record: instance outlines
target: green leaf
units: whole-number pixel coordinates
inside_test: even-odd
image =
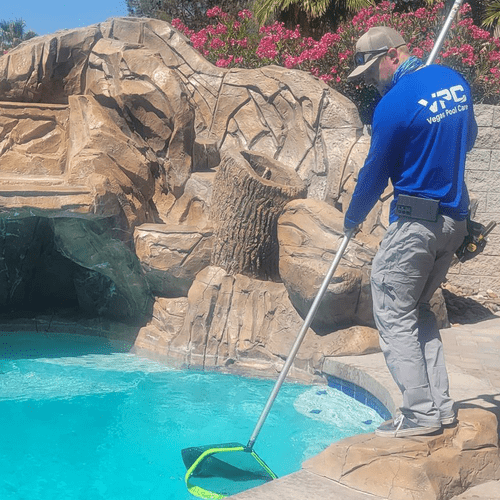
[[[311,18],[318,18],[325,14],[329,7],[341,9],[345,9],[351,12],[355,12],[363,8],[374,4],[374,0],[256,0],[254,7],[255,16],[257,20],[261,25],[274,15],[287,9],[292,5],[296,5],[300,9],[307,13]]]
[[[485,11],[485,18],[483,22],[483,27],[491,27],[496,25],[500,20],[500,0],[493,0],[490,4],[486,6]]]

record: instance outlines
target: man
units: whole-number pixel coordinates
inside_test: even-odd
[[[436,65],[424,66],[420,60],[410,54],[403,38],[393,29],[386,27],[373,27],[357,41],[355,58],[357,66],[347,79],[363,77],[367,84],[375,86],[383,97],[376,108],[373,119],[371,146],[345,217],[345,231],[353,230],[363,221],[391,180],[394,191],[390,214],[390,225],[373,262],[371,278],[374,315],[387,365],[403,396],[401,415],[383,424],[375,431],[378,436],[395,437],[427,435],[455,422],[453,401],[450,397],[442,344],[436,321],[428,302],[444,279],[454,254],[467,234],[466,223],[469,201],[464,179],[466,153],[473,147],[477,132],[469,86],[463,78],[452,69]]]

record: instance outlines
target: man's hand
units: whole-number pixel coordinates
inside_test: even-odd
[[[360,231],[360,229],[359,225],[352,228],[346,228],[348,227],[344,226],[344,234],[350,238],[352,237]]]

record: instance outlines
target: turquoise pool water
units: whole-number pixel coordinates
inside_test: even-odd
[[[185,471],[180,452],[184,447],[231,441],[247,442],[273,385],[273,381],[202,372],[173,370],[163,365],[127,352],[130,346],[96,337],[53,334],[0,334],[0,500],[176,500],[193,499],[184,486]],[[305,459],[319,452],[334,441],[355,434],[373,431],[383,420],[377,412],[334,388],[285,383],[257,440],[255,449],[279,477],[297,470]]]

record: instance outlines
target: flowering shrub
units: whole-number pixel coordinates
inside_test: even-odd
[[[247,10],[240,11],[237,18],[230,16],[218,7],[207,10],[206,15],[213,23],[197,32],[191,30],[178,19],[172,19],[172,25],[190,39],[194,47],[210,61],[219,67],[238,67],[253,68],[269,64],[257,55],[257,49],[260,37],[251,12]]]
[[[454,37],[447,40],[441,53],[441,63],[450,66],[462,73],[471,84],[475,101],[496,104],[500,103],[500,39],[493,37],[486,31],[474,25],[472,19],[468,16],[471,9],[469,4],[464,4],[460,12],[462,16],[453,28],[455,29]]]
[[[379,5],[361,9],[351,20],[341,24],[335,33],[326,33],[318,40],[301,36],[299,26],[294,30],[286,29],[283,23],[277,22],[259,29],[249,10],[240,11],[237,17],[230,16],[217,7],[206,11],[211,24],[197,32],[191,31],[178,20],[173,20],[171,24],[189,37],[194,47],[217,66],[226,68],[237,67],[253,68],[271,64],[308,71],[356,103],[363,117],[364,108],[373,109],[376,99],[376,91],[365,88],[362,82],[348,83],[346,77],[354,67],[353,55],[357,39],[371,27],[379,25],[390,26],[400,32],[407,42],[412,53],[425,61],[432,49],[445,20],[445,10],[442,2],[407,13],[394,12],[394,4],[384,0]],[[500,39],[492,37],[488,32],[474,25],[470,15],[470,4],[464,4],[451,27],[440,54],[435,62],[452,67],[462,73],[471,85],[476,102],[500,103]]]

